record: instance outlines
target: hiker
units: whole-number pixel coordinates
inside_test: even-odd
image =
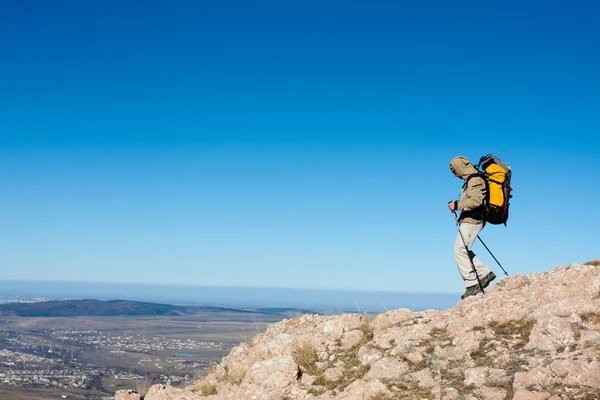
[[[466,291],[461,297],[463,299],[481,292],[481,287],[486,288],[497,276],[485,265],[481,262],[471,250],[475,240],[485,224],[484,217],[487,185],[481,175],[466,157],[458,156],[450,160],[450,169],[456,177],[464,180],[459,200],[448,202],[448,208],[453,213],[459,210],[460,216],[458,220],[459,230],[454,245],[454,254],[458,269],[465,283]],[[469,248],[468,254],[466,248]]]

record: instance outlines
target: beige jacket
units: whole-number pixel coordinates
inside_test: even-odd
[[[452,166],[456,172],[465,182],[462,187],[460,198],[457,205],[457,210],[461,212],[460,222],[464,222],[474,224],[481,224],[484,222],[483,218],[484,204],[486,196],[486,184],[484,180],[480,175],[467,180],[468,177],[474,174],[479,174],[477,170],[466,157],[459,156],[454,158],[450,162],[450,166]]]

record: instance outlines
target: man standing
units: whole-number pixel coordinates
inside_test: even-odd
[[[459,229],[454,246],[454,254],[457,265],[465,284],[466,290],[461,299],[481,292],[478,277],[484,290],[497,276],[485,265],[481,262],[471,250],[475,240],[485,224],[484,218],[486,193],[487,188],[484,179],[466,157],[458,156],[450,160],[450,169],[456,177],[464,180],[459,200],[448,202],[448,208],[454,214],[457,210],[461,213],[458,220]]]

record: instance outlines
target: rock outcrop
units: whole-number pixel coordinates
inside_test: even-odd
[[[272,324],[265,333],[234,348],[206,378],[186,390],[160,385],[153,386],[143,400],[298,400],[302,399],[347,400],[426,399],[449,400],[503,399],[525,400],[600,399],[600,263],[559,267],[549,272],[507,277],[488,289],[486,293],[465,299],[449,310],[413,312],[405,308],[383,313],[370,320],[365,316],[353,314],[326,316],[306,315]],[[116,400],[128,399],[126,391],[119,391]]]

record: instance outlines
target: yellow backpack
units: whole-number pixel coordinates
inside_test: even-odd
[[[487,184],[486,207],[485,220],[491,224],[506,224],[508,218],[509,200],[512,196],[511,194],[512,188],[510,183],[512,171],[509,164],[504,164],[499,158],[492,154],[488,154],[480,159],[477,167]]]

